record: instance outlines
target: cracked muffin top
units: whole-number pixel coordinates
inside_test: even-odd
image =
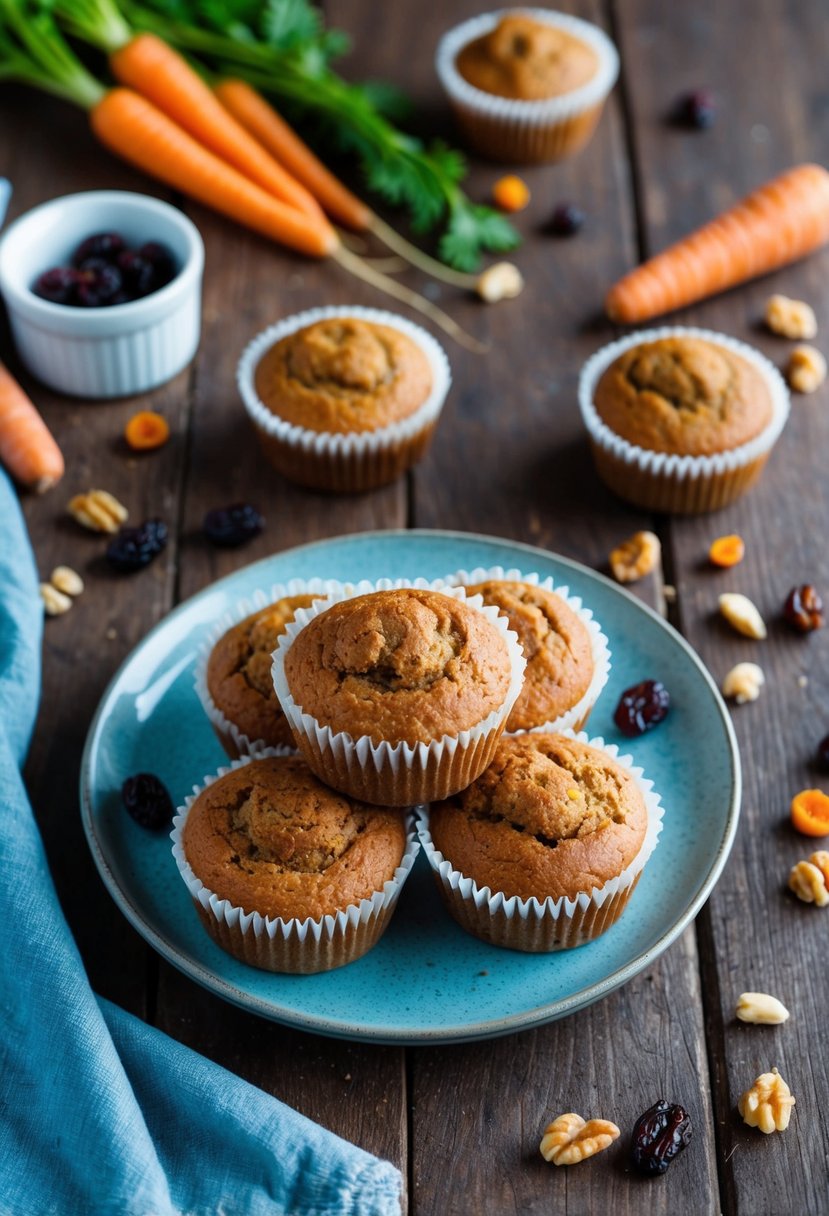
[[[541,100],[558,96],[580,88],[595,76],[600,60],[591,46],[563,29],[519,12],[502,17],[493,29],[463,47],[456,58],[456,70],[472,86],[490,94],[518,100]]]
[[[715,343],[692,337],[670,337],[634,346],[621,354],[603,373],[594,392],[594,405],[601,419],[620,437],[645,449],[682,455],[707,455],[735,448],[752,440],[772,419],[772,400],[762,373],[739,355]]]
[[[526,730],[554,721],[580,701],[587,691],[594,673],[590,635],[585,625],[559,595],[532,584],[505,580],[491,580],[466,587],[467,594],[481,594],[486,603],[498,607],[518,636],[526,661],[522,690],[507,720],[506,731]]]
[[[274,414],[288,422],[317,432],[340,433],[373,431],[408,417],[427,401],[432,387],[432,373],[427,357],[415,341],[396,329],[356,318],[336,317],[317,322],[282,338],[263,355],[255,370],[255,389],[261,401]]]
[[[506,642],[500,630],[479,610],[460,600],[429,590],[406,588],[369,593],[333,605],[312,619],[297,636],[285,656],[285,674],[292,697],[303,710],[334,731],[345,731],[353,737],[368,736],[375,742],[427,742],[473,727],[504,703],[511,682],[511,662]]]
[[[647,811],[643,795],[632,776],[604,752],[563,735],[542,733],[501,739],[490,767],[466,790],[429,808],[430,830],[435,845],[454,868],[495,892],[523,898],[573,898],[580,892],[588,892],[620,874],[637,856],[646,835]]]
[[[246,911],[273,918],[319,919],[370,896],[392,878],[405,850],[406,830],[403,815],[387,808],[369,807],[332,790],[318,781],[301,758],[291,756],[261,758],[223,775],[201,792],[192,804],[182,834],[182,848],[193,871],[208,889]]]
[[[283,598],[243,619],[219,638],[209,656],[206,674],[208,691],[218,709],[251,741],[262,740],[269,746],[294,745],[292,732],[276,697],[271,676],[272,655],[280,636],[299,608],[308,606],[320,596],[296,595]]]

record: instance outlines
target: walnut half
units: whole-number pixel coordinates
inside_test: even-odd
[[[575,1164],[605,1149],[619,1137],[620,1129],[610,1121],[595,1119],[586,1122],[580,1115],[571,1112],[558,1116],[545,1130],[540,1147],[541,1155],[548,1161],[558,1166]]]
[[[795,1099],[775,1066],[771,1072],[763,1074],[756,1079],[752,1087],[743,1094],[738,1103],[739,1112],[748,1126],[757,1127],[765,1134],[785,1130],[789,1123]]]
[[[614,578],[621,583],[628,583],[636,581],[652,572],[661,560],[661,544],[659,539],[652,531],[639,531],[620,544],[609,554],[609,564]]]

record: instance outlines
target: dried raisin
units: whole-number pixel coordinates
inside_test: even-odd
[[[173,802],[167,789],[156,775],[149,773],[139,773],[126,779],[123,783],[121,792],[124,805],[128,813],[140,826],[152,830],[161,830],[171,822],[174,812]]]
[[[689,1144],[691,1137],[691,1119],[682,1106],[660,1099],[640,1116],[633,1129],[631,1155],[633,1164],[638,1171],[648,1176],[657,1176],[665,1173],[672,1160]]]
[[[669,692],[659,680],[646,680],[625,690],[620,698],[614,716],[614,721],[619,730],[628,737],[636,737],[653,728],[667,716],[670,706]]]

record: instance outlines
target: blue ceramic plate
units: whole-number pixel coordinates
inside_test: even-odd
[[[713,887],[730,850],[737,823],[741,785],[738,753],[730,719],[716,688],[697,656],[671,627],[618,586],[587,568],[536,548],[472,534],[410,531],[344,536],[281,553],[236,572],[179,606],[146,637],[119,670],[104,696],[89,732],[82,768],[82,815],[93,857],[117,905],[146,940],[172,964],[216,994],[265,1017],[326,1035],[391,1043],[449,1042],[488,1038],[541,1024],[584,1007],[628,980],[665,950],[695,915]],[[663,834],[622,919],[595,943],[546,957],[496,949],[464,933],[444,911],[425,860],[419,857],[387,933],[373,951],[348,967],[317,976],[280,976],[253,969],[225,954],[204,932],[173,860],[168,839],[140,829],[122,809],[119,790],[126,775],[147,769],[160,775],[178,803],[225,759],[192,689],[194,661],[201,638],[214,620],[251,592],[291,578],[440,577],[461,568],[498,565],[551,576],[584,598],[610,639],[612,675],[590,719],[589,733],[623,745],[654,781],[666,808]],[[666,721],[648,735],[628,742],[615,729],[611,716],[622,689],[647,677],[660,677],[669,687],[673,707]]]

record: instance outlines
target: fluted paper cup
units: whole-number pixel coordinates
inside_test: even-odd
[[[475,17],[451,29],[440,41],[436,55],[436,69],[467,143],[489,159],[517,164],[559,160],[578,151],[587,143],[599,120],[605,101],[618,77],[619,55],[611,40],[596,26],[581,19],[547,9],[523,8],[519,11],[536,21],[562,29],[589,46],[598,56],[598,67],[593,77],[582,86],[562,95],[540,100],[527,100],[507,98],[486,92],[469,83],[457,69],[456,60],[463,47],[490,32],[503,17],[517,10],[500,10]]]
[[[226,951],[243,962],[268,971],[296,974],[310,974],[331,970],[358,959],[374,946],[387,926],[420,847],[411,816],[407,824],[407,841],[403,856],[392,878],[371,896],[320,919],[288,920],[263,916],[254,909],[246,910],[217,895],[196,876],[183,852],[182,835],[189,811],[199,794],[222,776],[257,759],[293,753],[288,748],[270,748],[255,756],[244,756],[203,781],[176,811],[171,834],[173,856],[203,925],[211,937]]]
[[[747,490],[759,476],[788,418],[790,406],[789,392],[778,370],[761,354],[747,344],[711,330],[688,327],[661,327],[632,334],[599,350],[586,362],[579,380],[579,404],[589,438],[596,468],[603,481],[620,497],[646,509],[685,514],[705,513],[726,506]],[[710,455],[679,455],[645,449],[622,438],[601,420],[594,403],[594,392],[601,375],[624,351],[641,344],[673,337],[703,339],[738,355],[760,372],[768,388],[772,404],[772,416],[766,427],[748,443]]]
[[[397,314],[372,308],[339,306],[312,309],[281,320],[255,337],[244,350],[237,369],[237,384],[246,410],[268,460],[286,479],[309,488],[332,492],[362,492],[391,482],[425,454],[452,380],[447,355],[433,337],[423,329]],[[408,417],[371,431],[340,433],[315,431],[289,422],[270,411],[256,392],[254,371],[267,350],[285,337],[320,321],[337,317],[359,319],[396,329],[417,344],[429,362],[433,384],[425,401]]]
[[[448,911],[467,932],[494,945],[532,953],[548,953],[579,946],[595,939],[612,926],[623,912],[659,839],[664,812],[659,795],[630,755],[618,755],[618,746],[605,743],[601,737],[589,739],[586,733],[558,732],[603,751],[631,775],[642,793],[647,809],[647,830],[640,849],[633,861],[616,877],[598,887],[580,892],[573,898],[522,899],[483,887],[454,867],[434,845],[429,828],[428,808],[418,807],[416,811],[418,836]]]
[[[359,800],[389,806],[409,806],[446,797],[470,784],[490,763],[499,738],[522,685],[525,662],[517,637],[497,609],[484,605],[481,596],[468,597],[462,587],[450,587],[442,580],[385,580],[361,582],[299,612],[283,634],[273,655],[273,678],[277,696],[290,723],[298,745],[311,769],[327,784]],[[435,591],[462,601],[483,614],[500,632],[506,644],[511,668],[511,678],[504,702],[479,723],[459,733],[417,743],[374,741],[368,736],[353,737],[345,731],[334,731],[302,709],[290,692],[284,669],[285,657],[297,636],[313,618],[339,601],[374,592],[409,587]]]

